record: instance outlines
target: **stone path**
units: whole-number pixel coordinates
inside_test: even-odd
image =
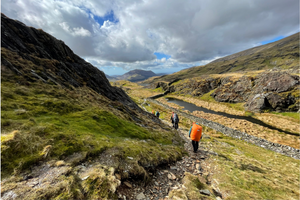
[[[212,181],[210,177],[212,177],[211,174],[213,173],[209,166],[209,163],[205,163],[210,156],[210,155],[215,153],[211,151],[209,147],[200,142],[198,152],[196,153],[193,152],[191,143],[187,136],[188,133],[179,128],[178,130],[181,136],[186,142],[184,146],[187,151],[189,155],[182,158],[182,160],[175,163],[163,166],[157,168],[155,172],[149,174],[151,177],[151,181],[146,185],[141,181],[131,180],[133,181],[128,180],[122,183],[122,185],[118,188],[117,192],[119,199],[127,200],[129,199],[164,200],[169,199],[168,197],[169,191],[184,188],[181,182],[185,172],[188,172],[199,177],[199,179],[206,183],[207,185],[211,185]],[[210,137],[205,135],[204,135],[204,137]]]

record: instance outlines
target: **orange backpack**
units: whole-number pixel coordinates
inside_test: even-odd
[[[195,123],[196,124],[193,124],[190,136],[191,140],[195,141],[199,141],[202,135],[202,127],[199,125]]]

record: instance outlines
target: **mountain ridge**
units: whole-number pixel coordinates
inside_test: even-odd
[[[237,53],[217,59],[205,65],[201,66],[197,66],[182,70],[178,72],[160,77],[143,81],[146,83],[152,83],[162,81],[170,82],[176,79],[184,79],[189,78],[198,77],[202,75],[213,74],[238,73],[242,72],[260,70],[272,69],[273,67],[284,69],[299,69],[299,33],[295,33],[295,34],[274,42],[256,47],[251,48]]]

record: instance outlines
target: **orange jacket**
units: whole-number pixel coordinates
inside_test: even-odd
[[[196,141],[200,141],[200,139],[202,135],[202,127],[199,125],[195,123],[191,128],[191,131],[189,135],[191,139],[191,140]]]

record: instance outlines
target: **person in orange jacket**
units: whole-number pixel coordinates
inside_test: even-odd
[[[202,137],[202,127],[197,123],[193,122],[193,124],[191,128],[190,127],[189,136],[190,137],[192,141],[192,145],[193,147],[194,153],[196,153],[199,147],[199,142]]]

